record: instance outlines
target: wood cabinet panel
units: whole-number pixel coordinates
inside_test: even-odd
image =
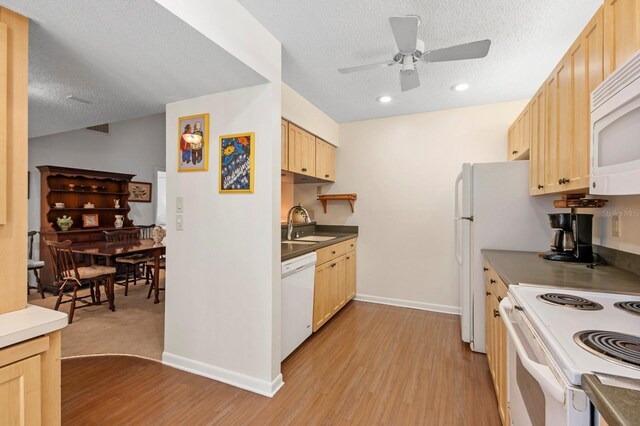
[[[315,332],[352,299],[356,293],[356,256],[355,247],[356,238],[326,247],[316,251],[318,257],[315,276],[314,297],[313,330]]]
[[[288,127],[289,131],[288,142],[288,163],[289,171],[301,174],[315,177],[316,148],[315,137],[309,133],[289,122]]]
[[[0,425],[41,425],[41,375],[40,356],[37,355],[0,368]]]
[[[346,296],[347,302],[355,297],[356,293],[356,280],[357,276],[356,269],[356,262],[357,256],[355,250],[347,253],[345,257],[346,279]]]
[[[485,277],[485,343],[488,363],[493,381],[500,416],[503,425],[509,425],[510,421],[508,409],[508,387],[507,372],[508,368],[507,349],[507,331],[499,312],[499,304],[503,298],[507,296],[508,287],[493,269],[489,263],[485,263],[484,271]]]
[[[335,181],[335,162],[336,152],[335,147],[320,138],[316,138],[316,154],[315,158],[316,164],[316,177],[329,181]]]
[[[602,7],[591,20],[580,37],[572,47],[570,51],[572,70],[571,74],[572,82],[572,95],[571,99],[572,111],[572,117],[571,121],[573,133],[571,139],[572,144],[569,148],[570,155],[566,162],[570,168],[565,189],[572,190],[583,190],[588,193],[590,166],[590,94],[604,78],[603,45],[603,12]]]
[[[545,133],[546,104],[545,91],[544,85],[534,96],[530,104],[531,126],[530,170],[530,195],[544,194],[545,189],[544,185],[545,179],[545,146],[546,142]]]
[[[610,74],[618,68],[637,51],[640,49],[640,0],[606,0],[604,7],[604,23],[605,27],[604,38],[604,64],[605,76]]]
[[[5,83],[0,92],[0,114],[3,118],[0,124],[0,176],[0,196],[5,202],[0,201],[0,208],[5,214],[0,214],[0,240],[0,270],[2,274],[2,297],[0,297],[0,314],[25,308],[27,301],[25,286],[27,279],[27,271],[25,267],[27,256],[27,243],[28,219],[26,197],[27,197],[28,135],[28,50],[29,19],[0,6],[0,24],[6,31],[6,40],[4,58],[5,63],[0,66],[1,72],[6,72],[6,79],[0,78]]]
[[[288,160],[289,154],[289,149],[288,142],[289,134],[288,123],[285,119],[281,119],[281,170],[289,170]]]

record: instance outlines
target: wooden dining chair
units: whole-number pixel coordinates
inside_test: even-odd
[[[149,289],[147,299],[151,298],[151,295],[155,288],[155,282],[153,273],[155,265],[155,259],[150,260],[152,261],[147,262],[146,267],[146,283],[152,282]],[[163,257],[159,259],[159,270],[166,270],[166,259],[167,258]],[[157,284],[160,291],[164,291],[164,288],[159,287],[159,278],[158,276]]]
[[[153,237],[152,232],[153,234],[153,229],[155,228],[155,224],[150,224],[152,225],[144,225],[138,226],[138,228],[140,232],[140,239],[152,239]]]
[[[116,284],[125,286],[125,296],[128,296],[128,289],[130,280],[130,276],[133,277],[133,284],[136,285],[138,277],[138,271],[145,268],[147,262],[153,261],[153,257],[140,254],[136,254],[132,255],[125,255],[115,259],[116,264],[125,266],[126,270],[126,277],[124,282],[120,282],[116,281]],[[132,230],[108,231],[103,231],[107,242],[116,243],[130,244],[139,242],[140,238],[140,231],[136,229]]]
[[[27,267],[28,271],[33,271],[36,279],[37,286],[37,290],[40,294],[43,299],[45,298],[44,291],[39,275],[39,270],[45,266],[45,262],[40,260],[33,259],[33,245],[34,237],[39,233],[36,231],[29,231],[27,235],[28,235],[28,252]],[[30,295],[30,287],[27,281],[27,294]]]
[[[60,305],[64,303],[71,303],[69,314],[69,323],[72,323],[75,310],[83,307],[100,305],[100,287],[102,283],[109,302],[110,309],[114,311],[114,300],[111,290],[116,271],[115,267],[97,265],[77,267],[71,248],[72,241],[56,242],[44,240],[50,252],[53,265],[55,284],[59,291],[58,297],[54,309],[58,310]],[[78,296],[78,290],[88,283],[90,294],[83,296]],[[63,296],[68,296],[70,300],[62,301]],[[87,297],[91,299],[91,302],[86,301]],[[79,300],[80,306],[75,305]]]

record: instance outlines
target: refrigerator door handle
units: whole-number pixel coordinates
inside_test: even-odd
[[[460,233],[460,228],[461,224],[459,220],[464,219],[458,216],[460,209],[459,192],[460,184],[463,178],[463,173],[461,172],[458,176],[455,183],[455,202],[454,225],[454,253],[458,264],[462,265],[463,259],[462,260]]]

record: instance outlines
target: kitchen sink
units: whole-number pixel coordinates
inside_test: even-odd
[[[320,236],[312,235],[310,236],[302,237],[294,241],[307,242],[322,242],[330,240],[337,238],[338,237],[330,236]]]
[[[288,244],[293,244],[308,245],[315,244],[315,241],[304,241],[296,240],[292,240],[290,241],[281,241],[282,246],[283,245]]]

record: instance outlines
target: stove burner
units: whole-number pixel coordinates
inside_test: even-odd
[[[593,354],[599,357],[617,364],[637,369],[640,369],[640,337],[611,331],[589,330],[576,333],[574,339],[578,345]]]
[[[537,299],[550,304],[563,306],[586,311],[595,311],[602,310],[603,306],[597,303],[581,297],[572,295],[557,293],[545,293],[547,294],[538,295]]]
[[[640,301],[625,301],[623,302],[618,302],[614,304],[614,306],[628,313],[634,314],[636,315],[640,315]]]

